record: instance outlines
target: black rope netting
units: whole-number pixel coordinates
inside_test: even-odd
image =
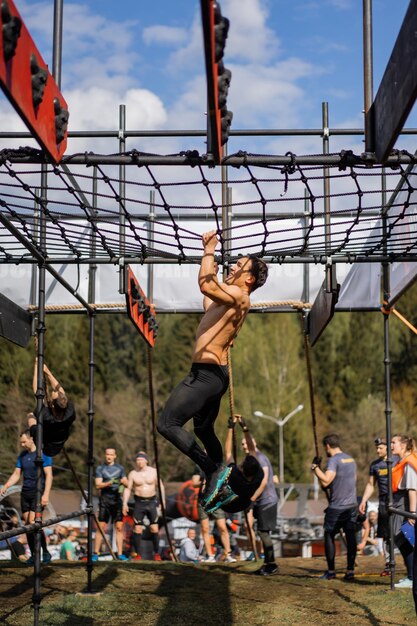
[[[141,161],[139,152],[125,153],[132,163],[122,181],[117,165],[90,153],[83,156],[84,165],[69,155],[60,165],[45,164],[47,189],[41,192],[41,164],[25,162],[25,149],[18,151],[7,150],[0,152],[0,263],[33,263],[33,256],[26,246],[26,242],[51,262],[89,263],[93,260],[114,263],[120,259],[144,262],[198,262],[201,255],[201,233],[209,228],[216,229],[220,239],[219,259],[222,263],[232,261],[241,254],[254,253],[272,262],[321,262],[324,257],[352,262],[358,259],[379,260],[384,256],[391,260],[416,255],[416,175],[412,154],[407,169],[399,160],[388,167],[364,162],[350,153],[335,154],[335,165],[300,165],[301,160],[290,154],[287,165],[269,164],[268,158],[255,165],[253,155],[239,154],[239,167],[233,166],[233,157],[226,157],[231,201],[223,207],[221,168],[207,168],[197,155],[187,155],[188,164],[173,167]],[[44,215],[46,224],[45,249],[40,244],[39,213]],[[325,202],[324,176],[329,178],[331,193]],[[382,206],[381,191],[383,185],[389,204]],[[224,207],[230,216],[227,223],[221,218]],[[377,221],[384,216],[385,228]],[[33,149],[27,149],[26,155],[33,156]]]

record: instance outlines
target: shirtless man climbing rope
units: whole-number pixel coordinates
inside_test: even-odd
[[[170,396],[159,420],[157,428],[159,432],[202,469],[206,476],[206,487],[202,497],[202,506],[208,506],[228,477],[231,471],[223,463],[223,453],[222,446],[214,431],[214,424],[218,414],[221,399],[228,387],[227,351],[242,326],[250,307],[250,294],[265,283],[268,272],[266,263],[252,255],[241,257],[232,268],[225,282],[219,282],[216,273],[214,254],[217,243],[216,231],[210,231],[202,235],[203,253],[198,279],[200,290],[205,295],[204,303],[205,313],[197,329],[191,369],[188,375],[174,390]],[[192,434],[183,428],[186,423],[193,418],[194,422],[194,432],[204,446],[205,450],[198,444]]]

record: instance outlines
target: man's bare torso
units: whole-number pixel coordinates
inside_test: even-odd
[[[196,341],[193,354],[193,362],[198,363],[211,363],[219,365],[227,365],[227,349],[230,345],[238,333],[250,308],[250,301],[248,296],[245,296],[241,304],[235,307],[229,307],[223,304],[212,302],[208,307],[197,329],[196,336]]]
[[[156,495],[157,476],[156,469],[151,467],[147,467],[141,470],[132,470],[130,476],[133,481],[132,491],[135,496],[144,497],[152,497]]]

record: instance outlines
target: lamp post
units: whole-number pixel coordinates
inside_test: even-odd
[[[278,419],[269,415],[264,414],[262,411],[255,411],[254,414],[257,417],[263,418],[273,422],[278,426],[279,430],[279,480],[282,485],[284,481],[284,452],[283,429],[284,425],[297,413],[305,407],[301,404],[288,414],[281,420]]]

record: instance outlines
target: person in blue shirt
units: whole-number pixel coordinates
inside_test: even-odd
[[[350,581],[354,580],[354,572],[357,542],[356,541],[356,522],[358,511],[356,489],[356,464],[353,458],[341,450],[339,436],[335,434],[330,434],[323,438],[323,443],[328,459],[325,471],[321,471],[320,464],[321,459],[316,457],[312,462],[311,469],[317,477],[323,488],[327,490],[329,501],[329,505],[325,512],[324,529],[325,552],[328,570],[320,577],[325,580],[331,580],[336,578],[335,565],[335,537],[342,528],[345,535],[347,547],[347,569],[343,580]]]
[[[8,488],[18,483],[21,477],[23,478],[21,494],[21,506],[22,518],[25,525],[33,523],[35,519],[36,499],[36,484],[37,468],[35,463],[36,457],[36,445],[28,430],[21,433],[20,438],[20,444],[23,450],[18,457],[15,470],[0,490],[1,496],[6,496]],[[43,464],[42,481],[42,489],[41,504],[44,509],[48,504],[53,479],[52,468],[52,458],[42,453]],[[41,542],[43,554],[42,560],[44,564],[50,563],[52,557],[47,549],[46,539],[43,531],[41,531]],[[33,565],[34,559],[33,560],[35,542],[33,533],[27,533],[28,544],[32,555],[26,562],[29,565]]]

